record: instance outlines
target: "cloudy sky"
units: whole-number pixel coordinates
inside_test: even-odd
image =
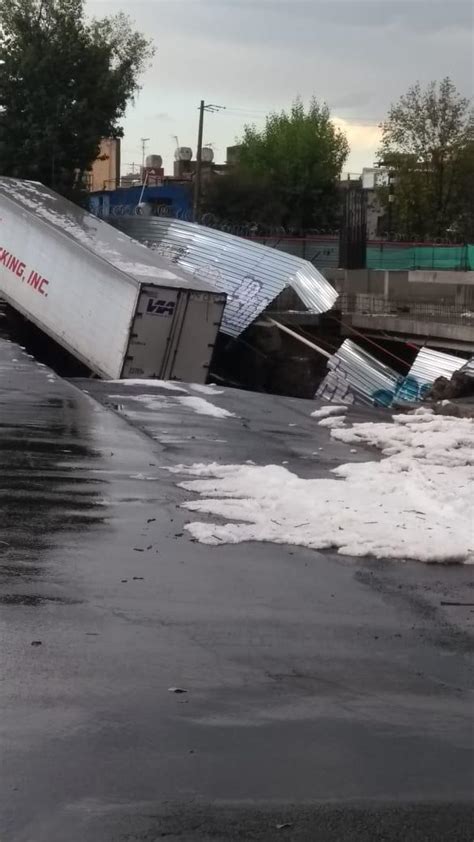
[[[162,154],[167,172],[171,172],[176,135],[181,146],[196,147],[199,99],[225,106],[226,110],[206,116],[204,142],[214,144],[216,162],[225,161],[226,147],[233,144],[247,121],[261,126],[268,111],[287,108],[298,93],[306,101],[313,95],[328,102],[337,123],[346,130],[352,149],[346,170],[356,172],[373,163],[378,141],[378,125],[390,104],[416,80],[424,82],[450,75],[462,93],[471,97],[473,86],[473,2],[467,0],[273,0],[85,0],[90,15],[101,16],[124,11],[135,21],[136,27],[154,39],[157,50],[153,65],[143,78],[143,88],[135,104],[129,108],[125,124],[122,158],[125,170],[141,161],[140,137],[150,138],[147,151]]]

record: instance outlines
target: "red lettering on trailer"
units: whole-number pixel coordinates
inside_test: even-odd
[[[0,247],[0,264],[2,264],[22,281],[25,281],[25,274],[26,264],[4,248]],[[46,298],[48,294],[46,289],[49,285],[49,281],[33,269],[29,271],[27,279],[27,285],[34,289]]]
[[[8,262],[7,267],[11,271],[15,273],[16,273],[20,260],[17,258],[12,254]]]
[[[49,285],[49,281],[42,277],[38,272],[32,271],[28,279],[27,283],[31,286],[41,294],[47,297],[47,292],[45,292],[44,287]]]
[[[41,279],[41,277],[36,271],[32,271],[28,280],[28,285],[32,286],[36,290]]]

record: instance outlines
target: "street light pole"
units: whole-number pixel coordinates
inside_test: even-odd
[[[203,128],[204,120],[204,111],[214,113],[226,107],[213,104],[206,104],[204,100],[201,100],[199,108],[199,119],[198,136],[196,156],[196,167],[194,179],[193,206],[193,221],[198,222],[201,194],[202,157]]]
[[[142,152],[142,181],[144,177],[145,163],[146,145],[150,138],[141,138]]]

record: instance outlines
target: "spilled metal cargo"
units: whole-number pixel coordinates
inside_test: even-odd
[[[225,295],[201,279],[186,272],[40,184],[0,177],[0,297],[101,377],[153,377],[205,382],[225,302]]]
[[[328,373],[317,390],[316,397],[336,402],[388,407],[405,403],[415,403],[422,400],[437,378],[443,376],[449,379],[455,371],[461,370],[474,375],[474,357],[466,363],[464,359],[428,348],[422,348],[418,353],[408,373],[404,376],[382,363],[378,359],[348,338],[328,362]]]
[[[226,233],[195,224],[166,218],[146,216],[112,218],[110,222],[118,228],[189,273],[192,277],[211,285],[214,289],[227,293],[227,301],[221,327],[222,332],[234,337],[242,333],[286,287],[292,287],[304,309],[315,314],[327,312],[338,298],[336,291],[315,267],[308,261],[290,254]]]
[[[425,347],[419,351],[397,395],[398,400],[411,402],[423,399],[426,394],[437,378],[442,377],[451,378],[452,374],[462,368],[465,364],[465,360],[457,356],[448,354]]]
[[[316,393],[316,397],[332,401],[351,404],[355,403],[372,406],[390,406],[401,380],[400,375],[348,338],[328,362],[328,373],[320,385]]]

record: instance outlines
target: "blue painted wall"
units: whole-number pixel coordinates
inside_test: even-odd
[[[120,188],[110,191],[98,191],[90,194],[88,202],[89,211],[102,218],[106,218],[110,216],[128,216],[138,214],[137,207],[140,201],[148,203],[153,207],[153,212],[160,215],[190,220],[192,209],[192,196],[191,185],[179,184],[166,184],[162,186],[154,186],[146,187],[141,200],[142,186]]]

